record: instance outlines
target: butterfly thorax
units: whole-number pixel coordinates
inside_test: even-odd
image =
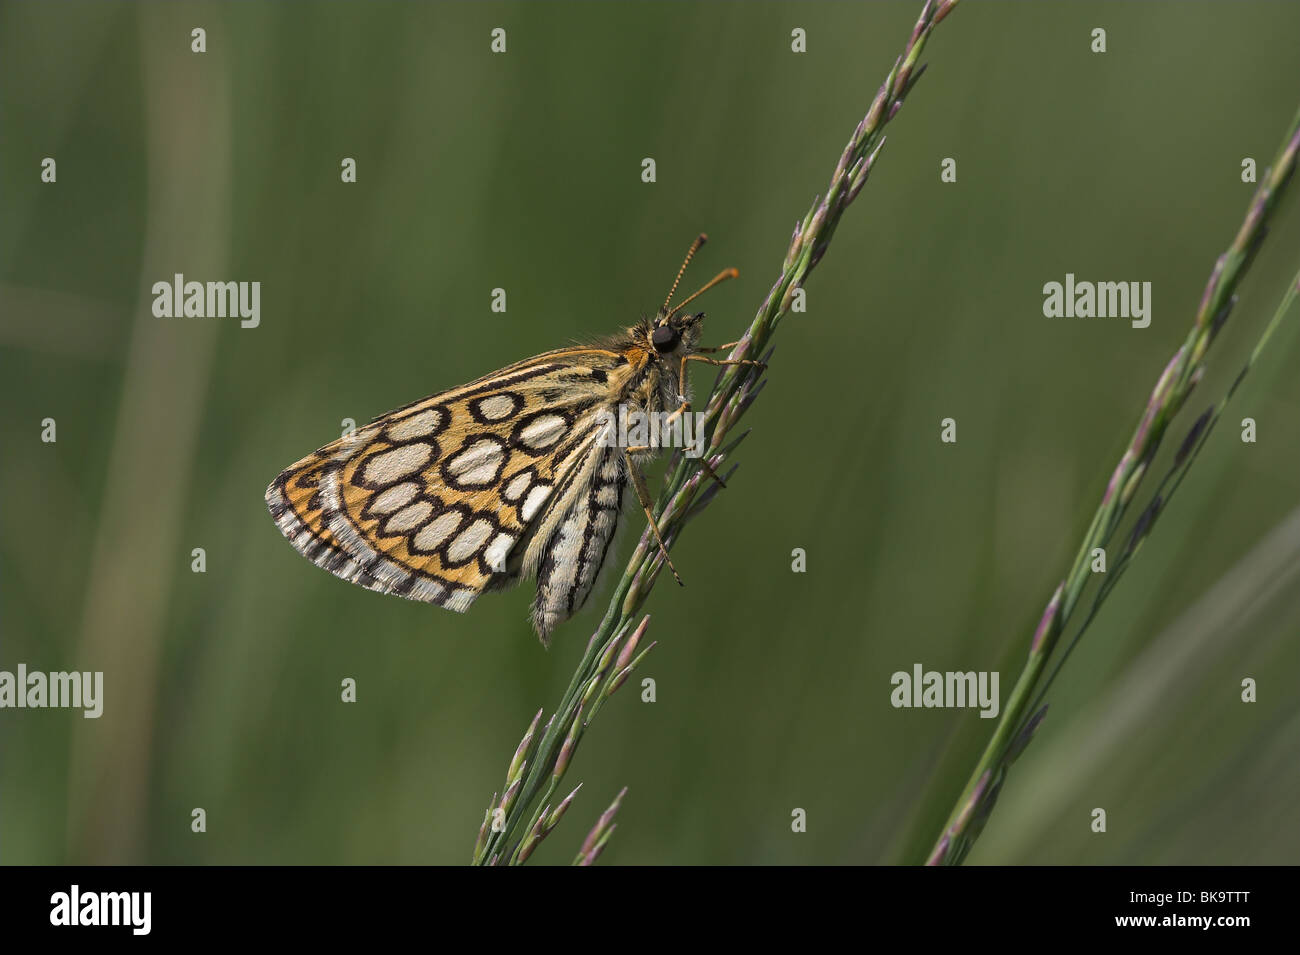
[[[614,347],[623,354],[628,363],[630,372],[619,399],[630,409],[650,414],[674,411],[691,399],[689,378],[684,375],[684,360],[697,350],[704,313],[689,315],[659,313],[654,319],[646,319],[629,328]]]

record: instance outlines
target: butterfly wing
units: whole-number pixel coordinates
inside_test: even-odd
[[[528,549],[529,555],[536,554],[537,590],[532,608],[533,624],[544,644],[549,644],[550,632],[580,609],[596,584],[619,522],[623,493],[628,477],[623,452],[619,447],[598,447],[594,452],[586,455],[581,466],[570,471],[551,511],[554,516],[553,527],[537,537],[543,546]]]
[[[463,613],[480,593],[537,572],[542,550],[599,461],[599,416],[631,371],[622,352],[598,348],[571,348],[540,355],[458,388],[397,409],[286,468],[266,490],[267,505],[283,535],[308,559],[337,576],[374,590],[432,603]]]

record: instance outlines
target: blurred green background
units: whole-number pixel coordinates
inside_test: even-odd
[[[105,670],[104,717],[49,710],[0,711],[0,852],[6,863],[462,863],[527,721],[557,701],[605,604],[598,594],[544,652],[525,621],[531,586],[481,599],[466,616],[353,588],[306,563],[274,529],[261,495],[276,472],[357,422],[547,348],[613,331],[659,305],[689,239],[710,232],[694,280],[734,264],[742,274],[706,299],[708,341],[739,335],[776,277],[791,229],[819,191],[915,21],[918,3],[7,3],[0,7],[0,294],[4,455],[0,459],[0,668]],[[926,50],[930,68],[894,124],[875,171],[808,287],[808,311],[786,321],[736,478],[674,549],[687,588],[661,583],[650,602],[656,704],[626,687],[588,734],[568,776],[585,787],[535,860],[565,863],[620,786],[629,787],[607,863],[895,863],[923,858],[994,725],[971,710],[896,710],[889,703],[894,670],[1000,670],[1005,701],[1044,603],[1062,575],[1158,373],[1185,335],[1213,262],[1238,229],[1253,187],[1239,180],[1243,156],[1267,165],[1299,100],[1300,5],[1284,3],[986,3],[960,6]],[[1293,315],[1053,690],[1051,714],[1013,773],[971,863],[1283,863],[1298,857],[1300,610],[1300,383]],[[1288,201],[1164,455],[1233,377],[1300,261],[1300,208]],[[1044,318],[1041,287],[1067,274],[1153,283],[1153,324]],[[198,280],[261,281],[261,323],[153,318],[151,284],[179,272]],[[1236,421],[1256,418],[1259,443],[1242,444]],[[944,416],[958,419],[958,444],[938,442]],[[1238,701],[1243,677],[1259,680],[1259,703]],[[341,158],[357,158],[358,183],[340,183]],[[489,52],[491,28],[507,29],[508,53]],[[1108,29],[1108,53],[1088,51],[1095,26]],[[339,702],[342,678],[357,679],[358,703]],[[58,184],[39,181],[43,157],[57,159]],[[1109,832],[1089,831],[1092,808],[1108,810]],[[958,182],[940,183],[942,158],[958,160]],[[207,810],[207,834],[190,832],[191,808]],[[193,27],[207,29],[207,53],[189,52]],[[507,289],[508,312],[489,311],[492,288]],[[808,573],[791,573],[792,548],[807,549]],[[790,52],[792,28],[807,30],[808,53]],[[57,419],[57,444],[38,439],[44,417]],[[639,181],[645,156],[657,159],[658,182]],[[206,549],[207,573],[190,572],[193,547]],[[791,833],[793,808],[808,811],[808,832]]]

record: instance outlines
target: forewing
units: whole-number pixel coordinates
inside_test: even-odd
[[[511,366],[468,385],[405,406],[318,450],[281,473],[266,491],[268,506],[284,536],[307,558],[337,576],[374,590],[429,602],[464,612],[482,591],[504,585],[525,571],[523,550],[550,526],[572,476],[587,469],[596,445],[599,411],[606,407],[626,370],[621,354],[612,350],[575,348],[550,353]]]

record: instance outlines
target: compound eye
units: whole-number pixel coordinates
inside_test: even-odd
[[[679,333],[672,327],[668,325],[663,325],[654,329],[651,336],[651,343],[659,353],[664,353],[672,351],[680,341]]]

